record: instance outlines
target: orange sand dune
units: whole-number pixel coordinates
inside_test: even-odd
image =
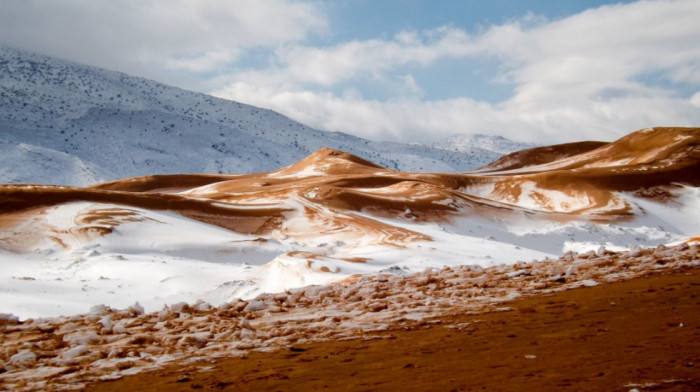
[[[475,170],[477,172],[481,172],[486,173],[496,171],[512,170],[549,163],[563,159],[593,150],[608,144],[607,142],[587,141],[581,142],[570,143],[534,148],[518,151],[504,156],[493,162]]]
[[[191,174],[187,175],[156,175],[124,179],[105,183],[98,184],[88,187],[96,189],[120,191],[139,192],[161,192],[171,190],[183,190],[225,180],[229,180],[235,177],[243,177],[243,176],[196,174]]]
[[[362,212],[382,217],[429,221],[444,221],[454,216],[516,213],[520,211],[541,214],[547,218],[577,218],[618,219],[630,216],[630,207],[617,193],[623,191],[637,191],[638,195],[671,195],[663,189],[680,184],[700,186],[700,128],[654,128],[634,132],[612,143],[586,142],[531,149],[511,154],[488,166],[466,174],[407,173],[392,171],[347,153],[324,148],[295,164],[272,172],[244,175],[167,175],[133,178],[81,188],[54,186],[0,185],[0,202],[3,214],[80,201],[128,206],[157,210],[170,210],[188,217],[244,233],[264,233],[281,227],[293,211],[306,215],[321,231],[336,230],[339,226],[358,232],[369,230],[385,238],[423,238],[414,233],[344,212]]]
[[[677,171],[689,166],[697,165],[700,154],[700,146],[698,142],[700,135],[700,128],[665,128],[659,127],[636,131],[612,143],[594,142],[582,142],[530,149],[510,154],[489,165],[476,170],[480,172],[509,171],[526,168],[517,172],[540,172],[565,169],[620,168],[634,169],[644,166],[655,170]]]
[[[629,210],[613,193],[636,191],[643,196],[648,188],[677,184],[700,185],[700,128],[653,128],[634,132],[614,142],[601,144],[597,142],[579,143],[534,149],[508,155],[495,163],[475,171],[491,178],[472,182],[475,186],[487,184],[494,188],[487,197],[518,205],[524,184],[535,190],[531,196],[545,209],[569,212],[590,212],[603,215],[610,214],[625,215]],[[588,198],[591,202],[573,209],[563,202],[556,209],[546,191],[557,191],[573,198]],[[545,157],[539,160],[537,151],[542,151]],[[559,155],[559,159],[550,160],[551,155]]]

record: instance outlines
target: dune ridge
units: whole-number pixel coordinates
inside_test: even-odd
[[[700,128],[654,128],[635,132],[612,143],[589,142],[538,148],[511,154],[492,164],[466,174],[404,173],[387,169],[345,152],[323,148],[297,163],[275,171],[248,175],[169,175],[132,178],[83,188],[56,186],[0,185],[0,199],[4,213],[77,201],[117,204],[145,208],[168,210],[186,214],[191,211],[224,216],[275,216],[286,209],[270,205],[281,205],[285,198],[300,197],[319,206],[355,211],[370,210],[374,212],[390,214],[409,209],[414,217],[439,220],[452,213],[457,213],[467,204],[499,208],[526,209],[573,214],[626,215],[626,207],[612,193],[677,184],[700,186]],[[546,191],[558,192],[563,197],[589,200],[579,204],[555,201]],[[522,203],[521,197],[530,197],[529,203]],[[507,167],[498,161],[511,161]],[[490,193],[483,190],[487,187],[493,187]]]

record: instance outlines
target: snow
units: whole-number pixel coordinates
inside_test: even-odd
[[[375,274],[395,265],[405,271],[421,271],[428,268],[467,263],[490,265],[495,260],[480,256],[485,253],[505,255],[502,244],[477,238],[467,242],[462,238],[445,232],[439,227],[424,226],[423,230],[436,238],[436,242],[419,243],[404,249],[388,246],[350,246],[341,241],[319,249],[315,240],[305,244],[294,242],[254,242],[253,238],[203,224],[173,214],[131,209],[147,219],[140,222],[130,222],[119,225],[116,232],[84,244],[73,238],[68,249],[53,248],[48,257],[42,251],[28,259],[27,255],[4,254],[8,267],[1,278],[3,290],[0,295],[3,311],[9,311],[24,318],[53,316],[103,310],[104,306],[90,307],[98,302],[114,308],[130,307],[140,313],[140,307],[130,305],[138,300],[148,312],[176,302],[192,303],[200,298],[216,305],[240,296],[250,298],[264,291],[275,292],[294,287],[328,283],[356,273]],[[58,231],[70,222],[69,214],[79,214],[92,208],[89,203],[74,203],[52,209],[47,221]],[[289,256],[289,251],[330,252],[326,256],[311,260],[303,256]],[[515,261],[519,255],[529,259],[541,256],[539,252],[517,253],[512,245],[508,247],[512,253],[507,260]],[[372,261],[365,263],[353,263],[342,260],[343,257],[366,257]],[[411,229],[421,229],[417,224],[390,222]],[[35,280],[17,280],[12,277],[30,275]],[[93,256],[84,256],[97,250]]]
[[[145,312],[144,307],[140,305],[138,301],[129,307],[129,308],[134,314],[139,315],[143,315]]]
[[[241,276],[245,269],[243,262],[258,265],[266,263],[284,251],[277,242],[259,243],[254,241],[257,237],[245,236],[185,218],[175,214],[132,209],[146,220],[139,222],[127,222],[120,225],[114,233],[84,242],[67,234],[63,239],[69,246],[65,250],[53,243],[45,242],[37,253],[28,255],[5,252],[1,256],[6,267],[1,276],[0,302],[3,309],[24,317],[52,316],[87,312],[96,302],[119,308],[131,307],[137,314],[143,312],[141,306],[152,311],[166,303],[193,302],[200,297],[211,302],[222,303],[226,298],[210,298],[216,287]],[[83,213],[91,209],[91,203],[71,203],[52,209],[46,214],[48,226],[59,232],[68,230],[71,215]],[[16,276],[30,276],[35,280],[17,280]],[[120,208],[112,205],[95,205],[96,208]],[[135,305],[136,300],[144,305]]]
[[[79,158],[69,154],[51,149],[25,143],[12,142],[0,139],[0,162],[0,183],[19,183],[26,182],[50,184],[62,184],[78,186],[87,186],[113,176],[107,169],[88,164]]]
[[[580,282],[581,285],[585,287],[593,287],[598,285],[599,284],[595,281],[591,280],[584,280]]]
[[[619,251],[682,241],[700,232],[700,194],[697,188],[683,187],[675,190],[677,201],[661,203],[622,193],[616,195],[630,204],[637,215],[635,219],[611,224],[576,220],[556,222],[530,214],[511,215],[506,219],[495,216],[460,216],[447,223],[422,223],[399,216],[395,219],[381,218],[365,213],[343,211],[345,218],[364,219],[423,234],[431,240],[410,242],[395,246],[381,243],[381,237],[347,228],[322,229],[300,211],[311,204],[302,198],[289,199],[284,202],[291,209],[282,228],[263,237],[241,234],[189,219],[174,213],[83,202],[66,204],[51,208],[25,229],[32,231],[42,229],[60,238],[65,247],[48,240],[37,242],[30,254],[19,254],[0,249],[3,266],[0,277],[0,311],[6,314],[3,319],[58,316],[90,312],[99,315],[105,308],[128,309],[136,315],[161,309],[165,305],[171,305],[171,311],[181,311],[185,305],[201,300],[216,306],[240,298],[252,299],[263,292],[280,292],[298,287],[329,284],[356,274],[375,275],[382,273],[401,275],[450,266],[469,265],[483,267],[557,257],[568,251],[603,255],[608,251]],[[69,229],[75,225],[75,217],[104,209],[128,210],[132,219],[115,225],[111,234],[95,237],[74,236]],[[118,333],[123,327],[98,316],[102,327]],[[553,275],[576,273],[565,269]],[[339,214],[321,209],[318,213]],[[367,260],[361,263],[346,260]]]
[[[244,311],[251,312],[258,311],[266,309],[266,306],[264,302],[260,301],[253,300],[249,302],[249,303],[244,309]]]
[[[124,324],[120,322],[112,328],[112,332],[116,334],[122,334],[127,333],[127,329],[125,328]]]
[[[67,343],[71,346],[85,346],[91,343],[99,340],[99,336],[93,331],[86,333],[80,333],[73,335],[65,335],[62,340]]]
[[[477,148],[492,151],[503,154],[505,154],[536,147],[536,145],[516,142],[500,136],[493,136],[481,134],[456,134],[433,144],[434,147],[455,151],[470,152]]]
[[[302,170],[289,174],[285,175],[280,174],[276,173],[271,174],[270,177],[282,179],[297,178],[302,178],[318,176],[324,176],[328,174],[323,171],[323,167],[308,166]]]
[[[35,353],[30,350],[23,350],[15,354],[10,357],[10,364],[21,367],[28,366],[36,362],[37,357]]]
[[[85,354],[85,353],[89,352],[89,348],[85,345],[80,345],[66,351],[59,356],[59,361],[56,361],[60,364],[68,364],[75,358]]]
[[[591,202],[587,195],[578,196],[573,196],[560,191],[539,188],[533,181],[526,181],[521,184],[521,195],[516,204],[522,207],[529,208],[533,210],[567,212],[579,210],[591,206]]]
[[[107,316],[103,316],[98,322],[103,325],[103,328],[107,330],[112,330],[113,324],[112,325],[112,320],[110,315],[105,315]]]

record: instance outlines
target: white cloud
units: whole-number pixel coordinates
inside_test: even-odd
[[[165,64],[166,68],[178,69],[182,69],[194,72],[206,72],[206,71],[219,68],[234,61],[239,56],[239,51],[235,46],[226,50],[215,50],[202,53],[198,53],[188,56],[178,56],[166,59]]]
[[[700,125],[700,99],[697,92],[700,85],[699,2],[695,0],[658,0],[605,6],[552,22],[534,14],[472,34],[452,25],[429,30],[397,32],[393,38],[343,42],[323,47],[309,46],[307,38],[332,30],[316,2],[297,0],[4,0],[0,14],[0,43],[189,87],[217,86],[216,95],[272,109],[319,129],[347,132],[374,139],[428,141],[457,132],[479,132],[505,135],[522,141],[557,142],[586,139],[612,139],[632,130],[657,125]],[[492,65],[490,82],[513,89],[511,95],[500,102],[483,102],[466,96],[428,100],[432,86],[422,84],[418,73],[435,72],[444,61],[464,61],[464,73],[453,71],[438,75],[445,84],[466,85],[458,79],[471,71],[469,64],[484,59]],[[248,69],[239,60],[253,48],[263,50],[264,68]],[[363,96],[362,92],[373,91],[374,96]]]
[[[505,40],[497,28],[486,40],[501,56],[510,57],[521,65],[511,71],[512,80],[521,86],[515,99],[529,100],[546,98],[546,94],[552,94],[558,99],[562,89],[600,86],[617,87],[621,84],[631,87],[628,82],[635,76],[647,72],[661,72],[681,83],[693,83],[692,78],[684,77],[680,70],[700,60],[700,48],[697,44],[700,28],[697,19],[700,9],[699,3],[692,1],[647,1],[626,5],[606,6],[528,30],[522,30],[517,39]],[[531,84],[538,92],[528,91]],[[524,47],[529,50],[513,50]]]
[[[317,128],[348,132],[375,139],[428,140],[458,132],[481,132],[506,135],[520,140],[562,142],[585,138],[609,140],[636,129],[659,125],[698,126],[700,115],[696,105],[697,97],[684,97],[669,84],[700,86],[700,47],[697,43],[700,33],[700,3],[692,0],[667,1],[661,0],[605,6],[555,21],[548,21],[529,15],[521,20],[490,28],[476,36],[452,26],[424,32],[403,32],[388,40],[353,41],[327,48],[310,47],[293,44],[281,47],[277,52],[278,63],[273,67],[230,75],[216,95],[270,108]],[[513,96],[495,104],[460,98],[431,101],[419,100],[421,88],[405,69],[413,67],[427,68],[444,59],[476,59],[482,57],[496,58],[500,65],[497,80],[514,84]],[[384,102],[363,98],[357,94],[333,94],[333,87],[358,81],[394,79],[399,67],[408,92]],[[668,85],[658,86],[646,84],[644,76],[652,73]]]
[[[325,19],[314,6],[291,0],[111,0],[107,1],[85,0],[7,0],[2,2],[0,17],[0,42],[16,47],[139,75],[159,78],[169,69],[187,71],[211,71],[235,60],[242,49],[258,46],[272,46],[304,39],[309,33],[325,31],[327,27]]]
[[[700,91],[697,91],[690,99],[690,103],[694,106],[698,108],[700,108]]]
[[[408,32],[399,33],[394,40],[388,41],[375,40],[347,42],[330,48],[321,48],[295,45],[280,47],[277,51],[277,58],[282,67],[259,72],[260,77],[267,79],[272,74],[282,75],[285,79],[325,86],[333,85],[350,79],[365,73],[379,74],[390,71],[400,66],[407,65],[427,66],[444,57],[459,57],[476,52],[469,36],[462,30],[451,28],[441,28],[420,34]]]
[[[283,91],[240,83],[236,83],[228,87],[225,93],[242,99],[253,105],[273,108],[301,122],[322,129],[345,132],[379,140],[430,141],[456,133],[487,133],[506,136],[518,140],[552,143],[586,139],[595,140],[610,140],[626,133],[652,125],[663,126],[697,126],[700,119],[696,105],[697,97],[692,102],[663,96],[653,97],[631,97],[601,101],[582,99],[578,106],[570,103],[557,106],[532,102],[526,105],[499,104],[495,105],[466,98],[460,98],[427,102],[414,99],[397,100],[386,102],[362,99],[356,96],[337,96],[328,92],[296,91]]]

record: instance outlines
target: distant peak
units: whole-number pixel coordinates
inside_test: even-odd
[[[433,144],[434,147],[452,151],[468,152],[473,151],[484,150],[494,152],[500,154],[506,154],[521,150],[535,147],[535,144],[523,143],[514,141],[499,135],[488,135],[480,133],[472,134],[458,133],[450,136]]]

